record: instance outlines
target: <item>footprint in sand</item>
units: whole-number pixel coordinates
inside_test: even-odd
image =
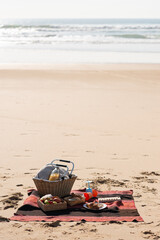
[[[150,172],[146,172],[148,171],[144,172],[141,172],[142,175],[151,176],[151,175],[154,176],[160,176],[160,173],[154,171]]]
[[[96,228],[94,229],[88,230],[91,232],[97,232],[97,229]]]
[[[68,235],[72,234],[72,233],[64,231],[63,230],[62,234],[66,235],[70,234]]]
[[[148,176],[142,176],[138,177],[132,177],[132,178],[137,180],[133,182],[135,183],[140,183],[144,182],[151,183],[157,183],[157,180],[148,178]]]
[[[149,188],[148,186],[142,186],[143,192],[147,193],[150,192],[153,194],[157,194],[157,189],[153,188]]]
[[[17,228],[21,228],[22,226],[22,225],[18,223],[14,223],[12,226]]]
[[[90,150],[86,150],[87,153],[94,153],[94,151]]]
[[[54,222],[50,223],[46,223],[42,226],[45,227],[56,227],[61,226],[60,221],[56,221]]]
[[[122,222],[118,221],[111,220],[113,221],[109,221],[109,224],[124,224]]]
[[[9,219],[4,217],[0,216],[0,222],[9,222]]]
[[[5,175],[5,176],[0,177],[2,179],[4,180],[2,181],[5,181],[10,178],[11,177],[9,177]]]
[[[116,187],[125,186],[127,185],[123,182],[109,178],[99,177],[94,180],[93,181],[95,185],[96,186],[102,184],[111,184],[109,185]]]
[[[2,202],[4,206],[4,210],[8,209],[9,208],[16,208],[16,205],[17,207],[19,201],[23,199],[22,198],[23,194],[19,192],[15,193],[14,192],[11,196],[6,198],[0,201]]]
[[[25,231],[32,232],[33,232],[33,230],[29,228],[28,228],[26,229],[25,230]]]
[[[154,233],[150,230],[145,230],[147,231],[141,232],[145,235],[144,238],[148,238],[147,239],[151,237],[156,240],[157,238],[157,240],[160,239],[160,235],[158,235]]]
[[[71,137],[79,136],[79,134],[74,134],[70,133],[72,134],[64,134],[64,136],[73,136]]]
[[[141,198],[143,196],[140,194],[138,194],[133,197],[137,198]]]

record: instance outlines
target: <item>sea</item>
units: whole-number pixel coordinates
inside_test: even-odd
[[[0,21],[0,64],[65,64],[70,64],[74,63],[83,64],[94,64],[117,63],[160,63],[160,19],[4,19]]]

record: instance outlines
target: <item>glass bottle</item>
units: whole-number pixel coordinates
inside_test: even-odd
[[[58,180],[60,176],[59,167],[55,167],[54,171],[53,169],[49,178],[49,181],[53,181]]]

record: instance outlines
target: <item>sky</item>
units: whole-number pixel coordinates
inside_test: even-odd
[[[7,18],[160,18],[160,0],[0,0],[0,19]]]

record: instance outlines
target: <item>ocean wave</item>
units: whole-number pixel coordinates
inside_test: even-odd
[[[40,47],[41,46],[52,47],[52,45],[59,46],[63,44],[70,44],[68,45],[70,48],[71,44],[75,47],[77,44],[82,46],[86,44],[92,46],[97,45],[102,46],[112,44],[160,44],[160,38],[158,39],[145,39],[135,38],[129,39],[131,38],[113,37],[111,36],[106,38],[102,38],[102,39],[89,37],[83,38],[79,37],[75,38],[71,37],[65,37],[53,36],[55,37],[41,38],[28,38],[26,41],[26,38],[17,39],[17,38],[0,39],[0,47],[2,47],[4,45],[8,46],[21,45],[25,46],[32,45],[36,45]]]
[[[115,24],[0,24],[0,47],[5,42],[9,44],[14,44],[23,45],[34,44],[32,45],[39,44],[50,45],[58,43],[71,43],[75,44],[78,43],[85,44],[83,43],[92,44],[98,44],[123,43],[149,43],[160,43],[160,23],[148,24]]]
[[[125,38],[134,39],[149,39],[150,37],[146,35],[138,34],[123,34],[114,36],[115,37]],[[152,38],[153,40],[153,35]]]
[[[107,29],[120,30],[140,30],[145,29],[147,30],[160,29],[160,24],[135,24],[131,25],[121,24],[100,24],[102,25],[94,24],[95,25],[91,24],[92,25],[86,24],[62,24],[56,25],[58,24],[40,25],[17,25],[11,24],[3,25],[4,24],[0,25],[0,28],[7,29],[13,29],[17,28],[22,29],[28,29],[32,28],[37,29],[55,29],[68,30],[66,31],[73,30],[80,30],[85,31],[90,30],[88,31],[95,30],[103,30]]]

